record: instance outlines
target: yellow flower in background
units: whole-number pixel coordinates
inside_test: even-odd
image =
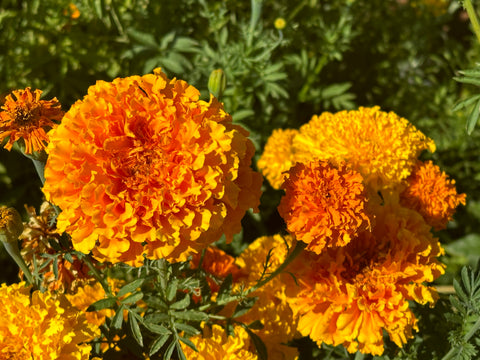
[[[283,30],[285,28],[286,24],[286,22],[284,18],[279,17],[279,18],[276,19],[274,23],[275,28],[279,30]]]
[[[0,113],[0,142],[8,137],[8,141],[3,148],[10,150],[16,141],[23,140],[25,148],[25,154],[30,154],[41,151],[45,148],[48,142],[47,132],[56,126],[55,122],[61,119],[64,113],[61,109],[61,105],[56,98],[49,100],[40,100],[42,91],[37,89],[33,91],[28,87],[24,90],[15,90],[7,97]]]
[[[299,162],[310,161],[314,158],[337,162],[342,160],[347,162],[364,177],[366,184],[376,190],[395,187],[409,176],[421,152],[425,150],[435,151],[435,144],[405,119],[400,117],[392,112],[382,112],[379,107],[367,108],[360,107],[359,110],[349,111],[341,111],[334,114],[326,112],[318,116],[313,116],[310,122],[300,127],[300,134],[293,139],[293,147]]]
[[[362,176],[357,172],[348,168],[347,164],[340,162],[337,167],[326,161],[314,161],[306,164],[298,163],[289,170],[288,176],[283,185],[286,194],[282,198],[278,209],[279,213],[286,222],[288,231],[298,239],[308,244],[306,249],[320,254],[326,247],[345,246],[356,233],[370,227],[370,220],[366,212],[367,199]]]
[[[444,229],[449,221],[451,220],[457,206],[461,204],[465,205],[466,201],[466,194],[458,194],[455,187],[455,180],[448,178],[448,175],[441,171],[439,167],[430,161],[424,162],[419,161],[407,181],[407,186],[400,196],[401,204],[417,211],[423,216],[427,223],[437,230]]]
[[[228,336],[225,330],[221,326],[214,324],[211,328],[205,324],[203,334],[189,338],[198,350],[198,352],[181,342],[182,349],[187,359],[192,360],[215,360],[219,359],[226,360],[235,360],[239,359],[246,360],[254,360],[258,359],[248,334],[241,326],[234,326],[234,336]]]
[[[229,242],[241,228],[241,219],[249,208],[258,208],[262,178],[249,167],[255,150],[246,130],[234,124],[219,102],[213,97],[209,102],[199,101],[199,91],[182,80],[170,80],[158,68],[153,74],[116,79],[110,83],[99,81],[89,89],[83,100],[76,102],[66,114],[62,122],[50,135],[49,156],[45,169],[46,182],[43,190],[47,198],[62,209],[58,219],[58,229],[70,233],[75,249],[85,253],[92,251],[95,257],[101,261],[122,262],[137,266],[142,264],[143,254],[152,259],[185,260],[188,255],[204,248],[224,234]]]
[[[298,130],[292,129],[288,129],[284,130],[280,129],[276,129],[268,139],[263,152],[257,163],[259,169],[269,182],[274,189],[279,189],[284,182],[285,174],[295,163],[295,155],[292,143],[294,137],[298,134]]]
[[[258,330],[251,330],[262,339],[266,346],[269,359],[284,360],[292,360],[298,358],[298,349],[284,344],[294,339],[297,334],[297,321],[287,301],[286,293],[287,288],[296,287],[293,277],[287,273],[281,273],[249,296],[258,298],[254,305],[246,314],[236,318],[245,324],[249,324],[257,320],[262,322],[263,328]],[[285,260],[294,247],[296,242],[292,236],[275,235],[260,237],[252,243],[237,257],[236,262],[240,267],[240,274],[234,282],[237,286],[241,284],[248,288],[255,285],[264,271],[264,265],[268,258],[268,265],[267,274],[271,273],[277,269]]]
[[[387,205],[379,207],[373,232],[364,231],[344,247],[327,249],[319,255],[312,252],[304,252],[286,269],[297,278],[298,287],[288,287],[289,303],[295,315],[299,317],[298,329],[302,335],[307,336],[319,344],[344,345],[350,353],[358,351],[374,355],[381,355],[384,349],[383,330],[387,332],[391,340],[401,348],[412,335],[412,331],[417,329],[415,316],[409,307],[409,301],[433,305],[438,297],[435,290],[424,283],[437,279],[444,271],[444,267],[436,258],[444,253],[437,239],[432,236],[430,228],[417,212],[397,205]]]
[[[0,324],[0,360],[28,360],[32,359],[45,360],[61,359],[66,360],[88,360],[92,346],[87,343],[101,333],[87,322],[85,316],[80,313],[61,295],[54,298],[50,292],[41,293],[35,290],[30,296],[31,287],[25,287],[24,283],[8,285],[3,284],[0,288],[0,316],[2,320]]]

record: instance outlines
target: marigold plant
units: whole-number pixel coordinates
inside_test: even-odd
[[[75,103],[66,114],[61,124],[51,132],[45,175],[46,181],[43,190],[48,199],[61,208],[57,226],[71,235],[74,247],[84,253],[92,252],[98,260],[141,265],[144,255],[153,259],[163,258],[185,260],[187,255],[205,247],[225,233],[228,240],[241,229],[240,221],[247,209],[257,207],[260,195],[261,175],[249,168],[254,148],[244,129],[234,124],[219,102],[213,97],[209,102],[199,101],[199,91],[182,80],[169,80],[158,68],[154,74],[116,79],[110,83],[99,81],[91,87],[84,99]]]

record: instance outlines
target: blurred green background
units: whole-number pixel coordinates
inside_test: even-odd
[[[458,191],[467,193],[467,206],[458,209],[455,219],[447,230],[438,234],[447,251],[444,261],[448,264],[447,274],[438,281],[447,285],[462,265],[475,263],[480,256],[480,128],[468,136],[465,130],[467,111],[451,111],[457,101],[472,94],[473,88],[453,80],[458,70],[473,67],[480,57],[480,46],[470,30],[468,17],[457,1],[385,0],[223,1],[192,0],[174,1],[142,0],[28,0],[0,0],[0,95],[4,98],[11,90],[29,87],[43,90],[45,99],[57,97],[66,111],[96,81],[147,73],[160,66],[169,76],[185,80],[199,89],[203,98],[208,99],[207,82],[212,69],[223,68],[227,78],[227,89],[222,100],[235,121],[249,129],[259,156],[268,137],[274,128],[298,128],[315,114],[375,105],[408,119],[436,142],[438,150],[433,154],[425,154],[456,180]],[[0,154],[0,185],[1,203],[23,210],[25,204],[39,206],[42,200],[41,186],[31,163],[18,152],[2,150]],[[278,232],[283,226],[276,209],[281,193],[265,185],[260,216],[249,215],[244,220],[244,231],[239,236],[240,247],[258,236]],[[1,282],[15,282],[17,269],[2,250],[0,254]]]

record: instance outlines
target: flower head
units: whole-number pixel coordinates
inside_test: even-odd
[[[383,354],[383,329],[389,334],[391,340],[401,347],[412,335],[412,331],[417,329],[415,316],[409,308],[409,300],[423,304],[435,302],[437,295],[434,289],[425,285],[439,277],[444,271],[444,266],[435,259],[443,253],[437,238],[433,237],[428,226],[417,212],[397,205],[387,205],[377,211],[378,217],[372,232],[364,231],[344,247],[328,249],[319,255],[311,252],[305,252],[287,269],[295,275],[299,286],[289,288],[290,305],[295,315],[299,317],[298,330],[305,336],[309,336],[319,344],[324,343],[336,345],[342,344],[351,352],[359,351],[376,355]]]
[[[252,346],[248,333],[241,326],[234,326],[234,336],[228,336],[226,332],[221,326],[214,324],[211,328],[205,325],[203,335],[198,335],[189,339],[199,351],[197,352],[188,346],[181,343],[182,349],[187,359],[198,360],[213,360],[217,359],[232,360],[240,359],[253,360],[258,359],[258,356],[251,350]]]
[[[49,100],[40,100],[42,91],[37,89],[32,92],[28,86],[25,90],[14,90],[12,94],[8,95],[0,113],[0,141],[8,137],[9,139],[4,147],[9,151],[15,142],[22,139],[25,145],[25,154],[32,154],[32,152],[38,152],[44,149],[48,142],[47,131],[56,126],[55,121],[60,120],[63,116],[63,112],[60,104],[56,98]]]
[[[465,205],[466,199],[466,194],[458,194],[455,187],[455,180],[451,179],[435,165],[431,161],[423,162],[419,161],[413,170],[412,174],[407,178],[407,187],[401,194],[401,203],[405,206],[416,210],[423,216],[427,223],[437,230],[445,228],[447,223],[451,220],[456,208],[460,204]]]
[[[273,131],[264,148],[264,151],[257,163],[259,169],[269,182],[274,189],[279,189],[284,182],[285,174],[295,163],[295,156],[294,149],[292,146],[293,139],[298,134],[298,130],[290,129],[282,130],[281,128]]]
[[[82,101],[77,101],[66,114],[61,124],[52,132],[48,149],[49,157],[45,169],[46,181],[43,190],[47,198],[62,209],[58,219],[58,229],[70,233],[75,248],[85,253],[92,252],[100,261],[125,262],[134,265],[142,264],[143,257],[185,260],[188,254],[205,247],[225,233],[228,241],[241,229],[241,219],[247,209],[259,206],[261,175],[251,170],[250,163],[254,153],[253,143],[247,138],[248,133],[239,126],[232,124],[232,120],[214,97],[209,102],[199,101],[199,91],[182,80],[169,80],[158,68],[154,74],[116,79],[110,83],[99,81],[91,87]]]
[[[5,206],[0,206],[0,241],[4,243],[16,243],[23,230],[23,224],[22,219],[20,215],[16,209]]]
[[[298,163],[290,169],[288,178],[283,185],[286,194],[282,199],[278,208],[280,214],[286,222],[289,232],[295,235],[297,239],[308,244],[307,250],[319,253],[326,247],[345,246],[356,233],[370,226],[370,221],[365,208],[367,201],[362,176],[357,172],[348,168],[344,162],[335,167],[327,161],[314,161],[306,164]]]
[[[333,114],[326,112],[319,116],[315,116],[300,129],[300,135],[294,138],[294,149],[306,149],[303,153],[299,155],[299,161],[313,157],[327,160],[338,161],[343,160],[349,163],[364,176],[366,182],[375,189],[388,188],[394,187],[408,176],[416,162],[419,154],[426,149],[434,152],[435,148],[434,142],[419,131],[410,123],[392,112],[387,113],[380,111],[379,107],[367,108],[360,107],[357,111],[343,111]]]
[[[34,291],[30,297],[30,288],[23,283],[6,286],[4,283],[0,288],[0,300],[2,304],[0,308],[0,315],[2,319],[0,326],[0,359],[4,360],[17,359],[54,359],[77,360],[89,359],[91,347],[87,342],[99,335],[99,330],[86,322],[86,317],[73,308],[63,295],[54,298],[50,292]]]

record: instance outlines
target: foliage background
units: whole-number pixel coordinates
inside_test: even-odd
[[[383,0],[340,0],[258,1],[188,0],[176,1],[133,0],[0,0],[0,97],[15,89],[29,87],[43,89],[46,100],[57,96],[66,111],[96,81],[147,73],[160,66],[170,76],[185,80],[199,89],[203,98],[208,99],[207,82],[212,69],[223,68],[227,78],[227,89],[222,99],[235,121],[249,129],[259,156],[267,138],[275,128],[298,128],[314,114],[377,105],[386,111],[392,111],[408,119],[436,142],[438,150],[433,154],[425,154],[457,181],[457,191],[467,193],[467,206],[460,208],[448,229],[438,234],[446,250],[447,274],[438,280],[439,284],[451,284],[462,265],[473,265],[480,257],[480,128],[468,136],[465,131],[466,112],[452,110],[457,100],[470,94],[472,88],[452,80],[458,70],[472,67],[480,57],[480,47],[471,32],[467,16],[457,1]],[[0,187],[1,203],[23,209],[25,204],[39,206],[42,199],[40,183],[30,162],[17,152],[0,151]],[[280,232],[284,226],[275,209],[282,194],[265,184],[260,215],[249,214],[244,220],[244,231],[229,250],[236,254],[257,236]],[[2,251],[0,255],[1,282],[16,282],[16,268]],[[423,328],[440,319],[420,307]],[[282,30],[275,27],[277,17],[286,20]],[[441,300],[437,307],[447,306]]]

